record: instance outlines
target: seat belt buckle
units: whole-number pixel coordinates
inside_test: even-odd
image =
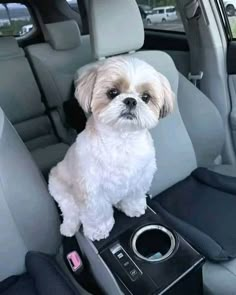
[[[67,255],[66,257],[69,265],[71,269],[74,274],[78,274],[82,271],[83,267],[82,259],[81,258],[77,251],[73,251],[68,254]]]
[[[192,74],[191,71],[188,75],[188,79],[197,87],[199,85],[197,85],[200,80],[202,80],[203,76],[203,72],[201,71],[197,74]]]

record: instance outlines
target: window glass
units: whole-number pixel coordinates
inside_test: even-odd
[[[229,21],[231,28],[232,33],[234,38],[236,38],[236,0],[230,0],[232,1],[226,0],[228,1],[223,0],[224,6],[226,10],[226,11]]]
[[[184,29],[179,13],[176,8],[176,0],[137,0],[140,12],[144,23],[144,27],[148,29],[152,29],[163,30],[169,31],[184,32]]]
[[[31,31],[33,27],[33,24],[30,13],[29,13],[28,9],[25,5],[14,3],[10,3],[6,4],[0,4],[0,36],[23,36]]]
[[[72,9],[79,13],[78,2],[77,0],[66,0],[68,4],[69,4]]]
[[[166,10],[167,13],[171,13],[176,11],[175,7],[167,9]]]

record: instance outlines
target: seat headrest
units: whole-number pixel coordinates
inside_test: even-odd
[[[45,37],[49,40],[47,40],[53,48],[53,49],[58,50],[68,50],[73,49],[79,47],[81,43],[81,39],[80,30],[77,23],[73,20],[68,20],[70,21],[65,21],[61,22],[46,24],[46,30],[47,36]]]
[[[137,50],[141,48],[144,42],[144,29],[142,20],[138,6],[135,0],[88,0],[88,11],[91,41],[94,57],[98,59],[110,56],[129,52]]]
[[[4,59],[21,56],[24,56],[23,50],[19,47],[17,42],[15,38],[13,37],[0,37],[0,59]]]

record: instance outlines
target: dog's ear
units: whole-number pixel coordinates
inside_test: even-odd
[[[172,90],[169,82],[167,78],[161,74],[159,74],[161,83],[162,85],[164,96],[164,103],[160,112],[160,118],[164,118],[165,117],[170,113],[173,111],[174,107],[175,95]]]
[[[88,113],[92,110],[90,110],[93,93],[94,86],[96,79],[98,66],[96,65],[88,65],[90,66],[86,66],[78,71],[76,74],[75,83],[75,97],[79,103],[79,104],[85,112],[86,113]]]

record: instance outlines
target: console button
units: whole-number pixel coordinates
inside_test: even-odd
[[[129,267],[130,265],[130,260],[129,262],[128,260],[124,262],[123,265],[125,268]]]
[[[124,269],[125,271],[132,281],[135,281],[138,277],[142,275],[142,273],[126,252],[122,247],[120,244],[116,244],[115,246],[111,248],[111,251],[112,253],[116,258]]]
[[[122,258],[124,258],[126,256],[123,250],[120,250],[115,253],[114,254],[117,258],[118,260],[122,260]]]
[[[124,267],[127,273],[132,280],[135,281],[141,274],[140,270],[138,269],[134,263],[130,262]]]
[[[134,279],[134,280],[138,278],[139,274],[137,270],[135,268],[133,269],[129,272],[129,273],[132,279]]]
[[[120,259],[124,257],[124,254],[121,252],[117,254],[117,258]]]
[[[113,253],[113,254],[122,265],[124,266],[128,264],[130,260],[126,253],[122,250],[117,251],[119,252]]]

